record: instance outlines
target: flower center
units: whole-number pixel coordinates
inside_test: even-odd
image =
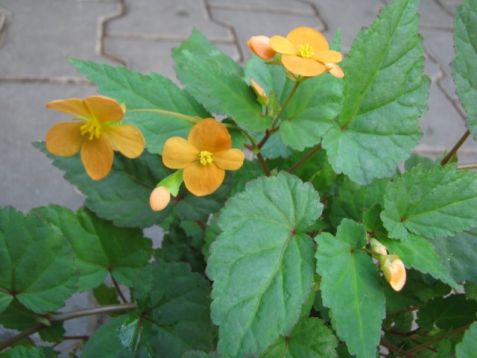
[[[101,124],[98,120],[94,119],[91,119],[87,121],[80,127],[80,131],[81,135],[89,136],[88,140],[99,139],[101,135]]]
[[[311,58],[313,57],[315,53],[313,47],[309,44],[302,44],[299,48],[298,52],[300,57],[307,58]]]
[[[205,166],[210,164],[213,163],[213,156],[211,152],[205,151],[200,151],[199,154],[199,161],[201,165]]]

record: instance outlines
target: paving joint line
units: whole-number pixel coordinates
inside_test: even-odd
[[[124,17],[127,13],[126,5],[125,4],[125,0],[117,0],[116,3],[118,6],[115,12],[111,13],[111,14],[99,17],[97,21],[97,28],[96,53],[101,56],[123,65],[127,67],[127,61],[118,56],[107,51],[105,47],[105,40],[107,36],[107,27],[108,23],[117,19]]]
[[[132,39],[136,39],[149,41],[162,42],[181,42],[187,40],[188,37],[180,36],[166,35],[150,33],[125,32],[124,32],[116,32],[112,33],[108,33],[107,38]],[[211,37],[209,40],[214,43],[227,44],[235,44],[234,40],[232,39],[215,38]]]
[[[318,18],[323,27],[321,28],[322,32],[326,32],[325,33],[329,31],[329,26],[328,24],[322,16],[317,6],[312,2],[308,0],[296,0],[296,1],[301,3],[306,4],[312,9],[314,16]]]
[[[439,7],[446,13],[453,18],[454,18],[454,14],[443,4],[442,4],[441,0],[435,0],[435,2],[437,5]]]
[[[73,76],[56,76],[52,77],[34,76],[0,76],[0,83],[23,83],[28,84],[32,83],[45,84],[73,85],[93,85],[93,83],[81,77]]]
[[[0,8],[0,48],[3,46],[5,35],[7,27],[7,19],[10,14],[10,13],[7,9],[3,8]]]
[[[294,10],[288,10],[282,9],[272,8],[265,6],[260,6],[248,4],[210,4],[210,7],[215,10],[241,11],[246,12],[262,12],[275,14],[294,15],[310,15],[310,13],[304,11]]]

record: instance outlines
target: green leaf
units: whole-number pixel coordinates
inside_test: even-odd
[[[472,232],[467,232],[459,234],[454,237],[440,238],[435,238],[431,240],[431,242],[442,259],[448,266],[453,277],[459,282],[466,281],[470,281],[477,284],[477,233],[475,230]]]
[[[62,307],[65,300],[75,292],[78,279],[74,257],[68,243],[45,223],[32,215],[24,215],[12,208],[0,208],[0,312],[6,308],[14,297],[30,310],[39,313],[45,313]]]
[[[463,339],[456,347],[456,358],[469,358],[474,357],[477,351],[477,322],[474,322],[467,330],[464,335]]]
[[[446,237],[477,226],[477,174],[470,171],[459,170],[453,165],[447,165],[443,167],[439,166],[429,169],[419,166],[413,168],[387,187],[384,203],[384,210],[381,215],[384,225],[388,231],[391,238],[402,239],[408,238],[411,233],[427,238]]]
[[[364,184],[371,182],[375,178],[389,177],[394,174],[398,163],[409,156],[413,147],[419,142],[421,132],[417,119],[426,111],[429,82],[424,73],[424,55],[421,38],[418,33],[418,0],[396,0],[386,6],[370,28],[362,30],[354,42],[351,50],[343,65],[345,74],[343,105],[339,119],[325,135],[323,145],[328,154],[330,162],[337,173],[344,173],[357,183]]]
[[[127,109],[125,122],[137,126],[142,132],[146,140],[147,149],[152,153],[161,153],[163,144],[169,137],[176,136],[186,137],[192,126],[191,122],[166,114],[155,112],[133,112],[138,109],[158,109],[192,116],[207,117],[207,112],[188,94],[179,88],[170,80],[156,73],[146,75],[129,70],[123,67],[116,67],[105,64],[99,64],[94,62],[72,59],[71,62],[76,68],[80,72],[97,85],[101,93],[116,99],[125,104]]]
[[[464,108],[467,114],[467,119],[469,128],[474,137],[477,138],[477,79],[476,75],[477,71],[477,0],[463,0],[462,4],[458,9],[455,24],[454,42],[455,44],[455,58],[453,64],[453,77],[456,84],[457,93]]]
[[[110,287],[106,286],[104,283],[93,289],[93,293],[94,297],[98,303],[98,304],[103,305],[119,304],[118,295],[117,291],[114,287]]]
[[[291,334],[281,338],[278,342],[269,348],[262,358],[274,358],[278,357],[285,358],[301,358],[305,357],[310,358],[337,358],[336,348],[338,344],[337,340],[330,329],[318,318],[308,318],[297,325]]]
[[[54,205],[36,208],[31,213],[52,226],[64,237],[68,240],[74,252],[80,273],[79,287],[81,291],[96,287],[103,282],[109,272],[117,281],[129,286],[133,285],[135,276],[148,262],[152,254],[152,241],[143,238],[142,230],[129,228],[117,228],[110,222],[98,218],[92,213],[82,208],[75,213],[68,209]]]
[[[77,187],[86,197],[85,205],[99,216],[107,220],[111,220],[118,226],[140,227],[142,228],[161,223],[170,213],[172,206],[160,212],[153,212],[149,205],[149,195],[159,181],[171,173],[163,167],[159,156],[144,152],[140,158],[132,160],[116,154],[112,171],[105,179],[98,181],[91,180],[86,173],[80,160],[79,156],[69,157],[55,157],[47,153],[43,144],[36,144],[38,148],[52,159],[55,166],[65,172],[65,179]]]
[[[343,94],[343,82],[329,74],[325,74],[317,77],[305,80],[298,88],[295,94],[292,98],[286,110],[286,114],[284,119],[280,126],[279,133],[284,143],[294,149],[300,151],[320,143],[323,136],[333,125],[340,111]]]
[[[243,70],[230,58],[212,44],[198,31],[194,30],[191,36],[177,48],[173,49],[173,55],[176,65],[177,76],[185,85],[187,91],[191,94],[211,112],[231,116],[241,128],[251,131],[264,131],[272,121],[261,113],[261,107],[257,102],[253,93],[243,80]]]
[[[345,341],[350,352],[358,357],[368,358],[376,355],[381,332],[381,324],[385,315],[385,300],[383,290],[380,284],[381,280],[376,266],[369,255],[362,249],[366,246],[365,237],[366,233],[363,226],[345,218],[338,228],[336,237],[328,233],[321,234],[315,238],[318,245],[316,253],[317,265],[317,271],[322,277],[320,288],[324,305],[330,308],[333,324],[339,337]]]
[[[310,184],[305,184],[296,177],[284,172],[276,176],[256,179],[248,184],[244,192],[238,194],[228,201],[219,218],[219,225],[223,232],[211,246],[207,273],[214,282],[212,297],[212,319],[219,327],[219,339],[218,352],[226,357],[234,357],[261,353],[281,336],[287,334],[294,326],[300,317],[302,306],[307,302],[313,286],[314,261],[313,256],[314,247],[313,242],[307,234],[308,229],[320,215],[322,211],[319,195]]]
[[[17,346],[5,352],[0,353],[0,358],[53,358],[58,356],[51,348],[47,347],[33,347]]]
[[[412,235],[409,239],[400,241],[392,240],[382,240],[382,242],[388,249],[390,253],[398,255],[404,263],[406,267],[411,267],[423,273],[429,274],[435,278],[457,289],[458,285],[451,276],[448,267],[443,262],[440,256],[436,252],[431,243],[420,237]]]

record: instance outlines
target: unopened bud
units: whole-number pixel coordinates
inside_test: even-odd
[[[380,255],[385,256],[388,254],[386,247],[380,242],[377,240],[373,238],[370,241],[370,245],[372,253]]]
[[[404,287],[406,280],[406,270],[403,262],[398,256],[394,255],[388,255],[381,265],[381,269],[384,274],[385,278],[392,288],[396,291],[400,291]]]
[[[150,197],[150,206],[153,211],[160,211],[167,207],[171,199],[171,194],[169,190],[165,187],[161,186],[158,186],[151,192]]]
[[[262,59],[267,61],[270,60],[275,56],[276,52],[271,48],[270,43],[270,38],[266,36],[253,36],[247,41],[247,45],[252,52],[256,55]]]
[[[250,82],[252,88],[254,92],[257,96],[259,102],[263,104],[266,104],[268,101],[268,97],[265,91],[257,82],[252,79]]]

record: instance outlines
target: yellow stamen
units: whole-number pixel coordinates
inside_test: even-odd
[[[312,58],[315,54],[315,52],[313,48],[310,44],[305,44],[301,45],[298,51],[300,57],[307,58]]]
[[[200,151],[199,156],[199,161],[201,165],[205,166],[209,164],[213,163],[213,157],[211,152],[205,151]]]
[[[87,135],[90,137],[87,139],[91,140],[95,139],[99,139],[101,135],[101,125],[99,121],[95,119],[90,119],[81,126],[80,129],[81,135]]]

